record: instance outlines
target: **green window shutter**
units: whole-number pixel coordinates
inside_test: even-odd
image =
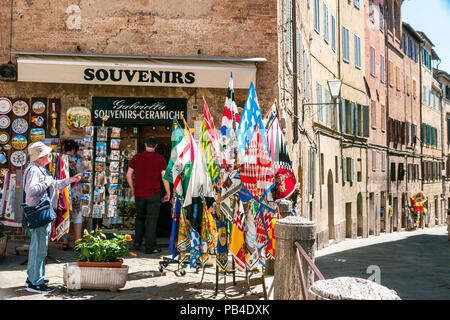
[[[346,108],[346,100],[344,99],[342,99],[340,106],[340,113],[341,127],[341,131],[342,133],[346,133],[347,128],[346,127],[346,113],[347,115]]]
[[[344,184],[347,180],[347,161],[345,157],[342,157],[342,180]]]
[[[370,127],[369,110],[369,106],[365,105],[367,106],[363,106],[363,136],[365,137],[369,137],[370,133]]]

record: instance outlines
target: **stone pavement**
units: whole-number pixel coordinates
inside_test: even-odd
[[[105,290],[80,290],[67,292],[63,279],[63,267],[65,263],[76,261],[79,253],[70,250],[62,252],[60,243],[50,243],[49,250],[49,258],[46,265],[46,278],[50,281],[50,285],[56,287],[55,291],[49,294],[37,294],[26,291],[24,284],[27,277],[26,270],[26,264],[20,265],[26,260],[28,256],[16,256],[15,248],[24,244],[24,242],[16,241],[8,241],[7,256],[0,260],[0,300],[120,300],[140,300],[157,299],[161,300],[198,299],[263,300],[264,296],[261,277],[261,273],[252,275],[247,282],[245,272],[236,272],[236,286],[234,286],[231,273],[226,276],[220,275],[218,294],[215,296],[216,284],[216,272],[215,266],[206,267],[202,283],[202,270],[191,269],[187,266],[185,275],[181,276],[177,270],[177,264],[170,264],[160,273],[158,263],[162,260],[162,256],[171,257],[167,244],[162,244],[163,251],[157,255],[144,254],[143,250],[133,251],[137,253],[137,257],[129,257],[124,259],[124,264],[129,266],[128,280],[125,287],[116,292],[112,292]],[[224,292],[224,284],[226,280],[226,289]]]
[[[339,243],[330,246],[316,252],[315,262],[325,279],[346,276],[375,280],[377,276],[380,284],[396,291],[403,300],[446,300],[450,299],[450,243],[447,239],[446,226],[409,231],[392,233],[361,239],[347,239]]]

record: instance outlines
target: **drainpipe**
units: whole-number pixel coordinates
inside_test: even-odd
[[[393,134],[392,129],[388,127],[389,121],[388,122],[389,116],[389,82],[390,78],[389,69],[389,61],[388,38],[388,29],[386,24],[385,19],[389,19],[389,14],[385,14],[389,11],[386,10],[387,6],[387,2],[384,10],[385,16],[383,20],[384,24],[385,48],[385,69],[386,79],[385,77],[386,83],[386,130],[389,130],[391,136]],[[386,170],[387,174],[386,178],[387,182],[386,202],[385,211],[385,232],[386,234],[388,229],[387,224],[389,217],[389,209],[390,201],[389,203],[390,193],[390,175],[391,173],[389,157],[390,145],[390,136],[386,134],[386,162],[387,166]],[[390,230],[390,224],[389,227]]]

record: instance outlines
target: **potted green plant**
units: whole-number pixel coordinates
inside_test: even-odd
[[[5,257],[6,253],[6,249],[8,240],[7,234],[4,233],[5,228],[3,224],[1,222],[0,224],[0,258],[1,258]]]
[[[63,268],[63,277],[67,290],[90,289],[106,289],[112,291],[116,291],[120,288],[124,287],[127,280],[129,266],[123,265],[123,258],[130,254],[135,256],[135,254],[129,251],[127,242],[132,240],[130,235],[115,234],[111,237],[107,237],[100,229],[96,229],[89,232],[85,230],[83,236],[75,242],[75,251],[80,251],[81,254],[77,262],[65,264]]]
[[[85,267],[121,267],[123,260],[122,258],[130,254],[135,255],[134,253],[130,253],[127,242],[132,240],[130,235],[118,234],[114,233],[112,237],[107,237],[100,229],[96,229],[89,232],[85,229],[82,238],[75,241],[75,251],[80,251],[81,253],[78,259],[78,265]]]

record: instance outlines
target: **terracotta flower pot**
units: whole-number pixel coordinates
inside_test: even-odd
[[[96,262],[82,261],[78,261],[77,263],[79,267],[97,267],[116,268],[121,268],[123,263],[123,259],[119,257],[117,262]]]

